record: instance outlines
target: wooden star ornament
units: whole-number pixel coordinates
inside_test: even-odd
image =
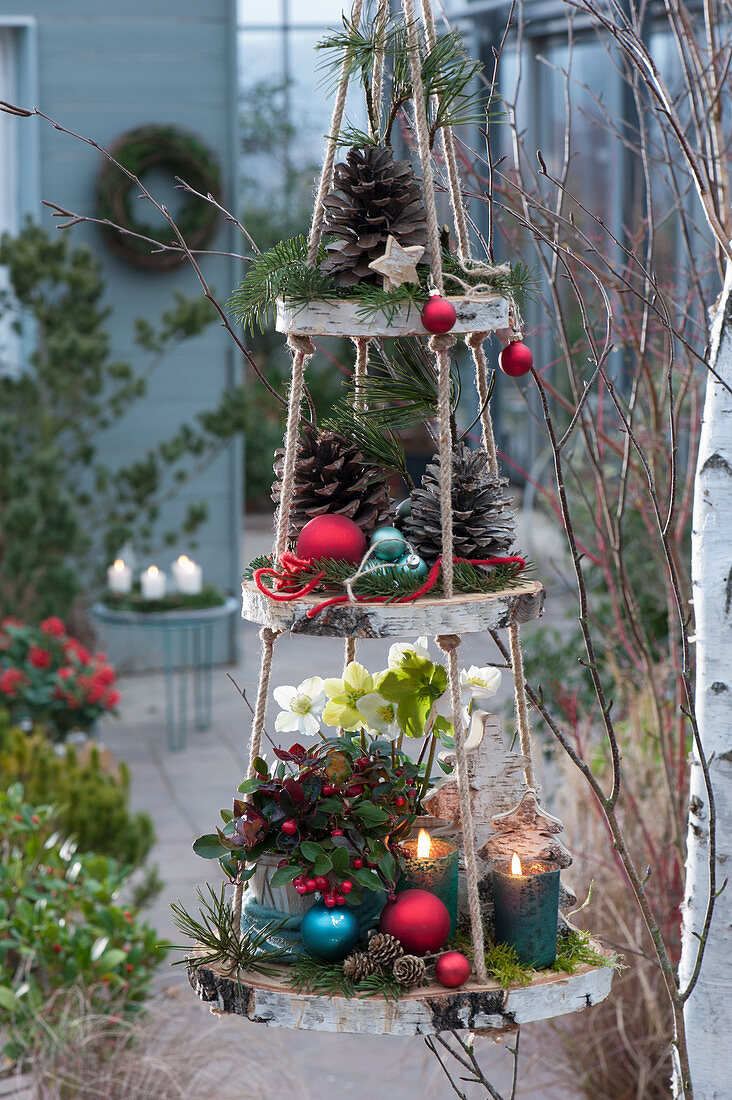
[[[387,239],[385,251],[381,257],[373,261],[368,265],[371,270],[383,276],[384,280],[384,290],[388,291],[406,283],[419,283],[419,277],[416,270],[417,264],[424,254],[425,248],[421,246],[410,246],[403,248],[393,236],[389,235]]]

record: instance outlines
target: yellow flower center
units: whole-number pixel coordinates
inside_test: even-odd
[[[302,693],[297,693],[293,698],[290,705],[290,712],[297,714],[304,715],[309,713],[312,705],[312,698]]]

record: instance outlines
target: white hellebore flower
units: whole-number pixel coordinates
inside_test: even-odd
[[[402,662],[405,655],[414,652],[417,656],[429,659],[428,642],[427,636],[419,636],[414,644],[404,643],[399,643],[393,644],[390,648],[388,658],[388,668],[397,668]]]
[[[361,697],[358,701],[358,712],[363,718],[369,730],[391,739],[395,739],[401,731],[396,718],[396,704],[387,701],[377,692],[371,692]]]
[[[499,669],[489,666],[479,667],[474,665],[469,668],[460,670],[460,682],[461,688],[475,699],[487,699],[495,695],[500,685],[501,673]]]
[[[314,676],[303,681],[296,687],[287,685],[275,688],[273,694],[275,700],[282,709],[275,719],[275,729],[279,732],[299,732],[306,735],[316,735],[320,728],[320,721],[326,701],[323,678]]]

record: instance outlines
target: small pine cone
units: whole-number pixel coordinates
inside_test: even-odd
[[[413,955],[403,955],[394,962],[393,969],[393,976],[398,983],[405,986],[412,986],[420,984],[425,980],[426,974],[426,967],[423,959]]]
[[[378,965],[387,967],[404,954],[401,943],[393,935],[386,933],[374,933],[369,940],[368,949],[370,955]]]
[[[345,976],[353,982],[357,983],[372,974],[377,970],[377,963],[371,955],[366,952],[354,952],[345,959],[343,963],[343,971]]]

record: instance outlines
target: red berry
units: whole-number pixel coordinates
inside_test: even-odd
[[[331,836],[342,836],[343,834],[343,830],[339,829],[335,829],[331,831]]]
[[[281,831],[285,833],[286,835],[291,836],[297,832],[298,828],[297,824],[294,820],[288,819],[283,822],[281,826]]]
[[[125,968],[128,973],[130,973],[134,971],[134,965],[130,963],[128,963]]]
[[[366,860],[366,866],[369,868],[375,868],[377,867],[377,863],[372,861]]]
[[[23,819],[21,814],[17,813],[14,816],[14,820],[17,822],[21,822]]]
[[[60,953],[62,950],[61,944],[55,943],[52,946],[52,950],[57,953]]]
[[[336,787],[331,784],[323,784],[322,789],[322,794],[327,797],[331,795],[336,791]]]
[[[298,882],[295,886],[295,890],[300,894],[304,894],[308,892],[307,887],[305,883]]]
[[[338,895],[335,897],[335,901],[337,905],[344,905],[346,900],[345,897],[341,895]]]
[[[355,797],[363,794],[364,788],[361,784],[358,784],[347,787],[345,792],[346,796],[351,797]]]
[[[315,881],[312,879],[307,879],[305,884],[307,892],[311,893],[315,891],[317,887]]]
[[[316,876],[314,880],[316,885],[317,889],[322,891],[327,889],[329,886],[329,881],[327,877],[323,876]]]
[[[363,859],[359,857],[355,857],[352,862],[352,866],[356,869],[361,869],[363,866]]]
[[[340,885],[340,889],[342,894],[346,895],[351,892],[353,886],[352,882],[348,880],[344,880]]]
[[[34,814],[31,819],[34,824],[38,824],[40,820],[39,816],[36,814]]]
[[[368,757],[362,757],[355,760],[354,765],[355,769],[359,770],[363,770],[370,765],[370,761]]]
[[[415,794],[418,792],[417,791],[416,787],[409,787],[408,789],[407,787],[407,792],[410,796]]]
[[[406,804],[406,799],[402,796],[400,795],[395,799],[395,803],[397,807],[400,807]]]
[[[335,906],[336,902],[333,896],[329,895],[323,899],[324,903],[326,907],[331,908]]]
[[[400,768],[395,771],[396,776],[401,777],[404,773],[404,768]]]

